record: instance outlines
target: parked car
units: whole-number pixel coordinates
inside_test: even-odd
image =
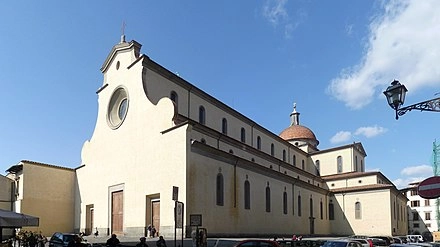
[[[360,242],[348,239],[342,239],[338,240],[330,240],[326,241],[322,247],[363,247],[361,243]]]
[[[424,242],[424,237],[423,239],[422,235],[407,235],[407,238],[409,242],[415,243],[420,242]]]
[[[384,240],[383,239],[370,237],[369,239],[371,240],[374,246],[388,246],[386,241]]]
[[[325,240],[321,240],[317,239],[311,240],[307,239],[309,240],[277,240],[278,244],[282,247],[320,247],[327,241]]]
[[[388,246],[394,243],[394,241],[392,237],[388,236],[373,236],[370,238],[378,238],[384,240],[386,242],[386,246]]]
[[[232,247],[239,243],[240,241],[241,240],[229,239],[224,239],[221,238],[217,239],[214,245],[214,247]]]
[[[74,240],[76,237],[80,239],[81,240],[81,244],[85,247],[87,246],[91,246],[91,245],[87,243],[87,241],[83,239],[80,235],[73,233],[65,233],[55,232],[52,236],[49,241],[49,247],[67,247],[70,241],[74,241]]]
[[[407,236],[396,236],[393,238],[397,238],[401,240],[401,243],[405,244],[409,242],[408,241]]]
[[[367,239],[362,239],[356,238],[354,239],[348,239],[351,240],[356,241],[360,243],[362,243],[360,244],[364,247],[373,247],[373,245],[372,241]]]
[[[235,247],[280,247],[280,245],[275,241],[270,240],[254,239],[246,239],[248,240],[243,240],[236,244]]]

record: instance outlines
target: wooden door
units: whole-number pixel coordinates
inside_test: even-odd
[[[111,232],[117,234],[122,234],[123,232],[123,191],[115,191],[117,192],[112,192],[112,201],[111,220],[112,220],[111,224],[112,228],[111,227]]]
[[[156,234],[159,234],[160,232],[160,201],[152,201],[152,224],[155,228],[157,232]]]

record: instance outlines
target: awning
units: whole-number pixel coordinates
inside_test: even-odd
[[[1,209],[0,210],[0,228],[19,228],[25,226],[39,226],[39,218],[37,217],[32,216],[5,210]]]

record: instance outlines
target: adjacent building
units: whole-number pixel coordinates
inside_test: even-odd
[[[103,84],[97,91],[98,107],[96,125],[91,138],[84,143],[81,155],[82,162],[76,169],[60,168],[35,162],[22,162],[7,171],[24,181],[31,172],[40,176],[51,171],[62,175],[56,185],[43,184],[32,192],[50,198],[41,188],[53,190],[50,194],[63,194],[57,204],[34,200],[32,207],[51,207],[53,212],[65,206],[65,214],[72,213],[73,219],[64,221],[72,230],[90,233],[97,231],[101,234],[115,233],[130,236],[147,235],[147,225],[154,225],[161,236],[174,237],[175,220],[174,215],[175,200],[179,201],[178,215],[183,217],[183,229],[178,229],[178,237],[182,230],[187,236],[193,226],[206,228],[209,236],[227,236],[322,235],[407,235],[407,199],[381,172],[365,172],[366,152],[360,142],[323,150],[318,149],[319,142],[312,130],[300,124],[300,115],[295,105],[285,130],[277,135],[198,88],[141,53],[141,44],[135,41],[127,42],[123,36],[120,42],[113,47],[102,66]],[[26,201],[26,188],[19,209],[39,217],[42,224],[46,215],[42,212],[32,212]],[[31,184],[25,183],[21,186],[25,188]],[[44,177],[52,177],[57,175],[51,174]]]
[[[439,231],[439,215],[440,199],[425,199],[419,196],[417,188],[420,182],[409,183],[408,187],[403,189],[402,191],[408,199],[408,233],[415,235],[423,235],[424,238],[432,240],[432,233]]]

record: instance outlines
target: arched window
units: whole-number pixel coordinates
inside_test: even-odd
[[[244,208],[246,209],[250,209],[250,184],[248,180],[246,180],[244,184]]]
[[[275,152],[274,145],[272,142],[271,147],[271,155],[274,156]]]
[[[355,171],[358,172],[359,171],[358,162],[358,157],[356,154],[355,159]]]
[[[222,133],[226,135],[227,135],[227,126],[228,128],[227,124],[227,120],[228,119],[224,118],[222,120]]]
[[[260,150],[261,150],[261,137],[259,136],[257,136],[257,149]]]
[[[178,109],[178,96],[176,92],[174,91],[173,90],[170,94],[170,98],[175,104],[176,109]]]
[[[333,202],[330,202],[329,205],[329,220],[333,220],[335,219],[334,214],[334,206]]]
[[[297,167],[296,166],[296,155],[293,155],[293,166]]]
[[[323,203],[324,202],[320,201],[320,219],[323,219]]]
[[[205,123],[206,119],[206,115],[205,108],[202,106],[200,106],[199,109],[199,123],[203,125],[205,125],[206,121]]]
[[[305,170],[305,162],[306,161],[302,160],[302,170]]]
[[[283,150],[283,160],[285,163],[286,159],[286,150]]]
[[[314,199],[310,198],[309,203],[309,216],[312,217],[313,217],[314,213],[313,215],[313,200]]]
[[[270,212],[271,210],[271,201],[270,188],[267,184],[266,191],[266,212]]]
[[[319,176],[320,174],[320,161],[318,160],[315,161],[316,171],[316,175]]]
[[[361,158],[360,162],[361,168],[361,172],[364,172],[364,168],[363,161]]]
[[[224,182],[223,175],[220,173],[218,173],[216,180],[216,205],[221,206],[225,205],[224,204]]]
[[[244,144],[246,141],[246,136],[245,129],[243,128],[241,128],[241,140]]]
[[[288,213],[287,206],[287,193],[288,192],[284,191],[283,196],[283,213],[286,214]]]
[[[337,159],[337,173],[342,173],[343,171],[343,163],[342,156],[338,156]]]
[[[298,201],[297,199],[298,207],[298,216],[301,216],[302,213],[301,210],[302,212],[301,207],[301,203],[302,205],[301,200],[301,195],[298,195]]]
[[[356,202],[355,205],[355,219],[362,219],[361,208],[361,204],[360,202]]]

